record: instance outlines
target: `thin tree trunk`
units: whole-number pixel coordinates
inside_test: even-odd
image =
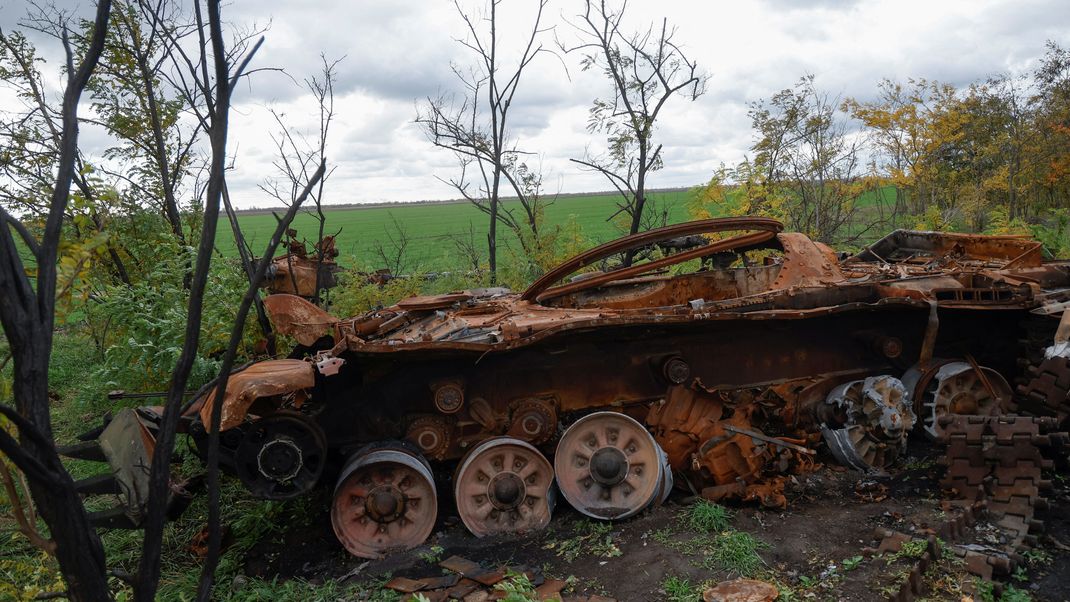
[[[251,286],[257,287],[259,281],[255,279],[254,261],[239,225],[236,214],[230,202],[228,189],[224,183],[222,198],[238,251],[243,269]],[[276,338],[262,301],[258,287],[254,297],[254,305],[257,316],[257,321],[260,329],[266,340],[268,354],[273,357],[277,354]]]
[[[81,95],[103,51],[111,5],[110,0],[98,0],[92,35],[81,64],[75,68],[72,51],[67,38],[63,38],[69,77],[64,92],[55,184],[52,190],[44,233],[34,251],[37,266],[36,291],[27,277],[6,220],[0,226],[5,229],[0,235],[0,320],[14,360],[13,392],[18,413],[27,421],[27,428],[19,428],[21,451],[51,470],[51,479],[29,478],[29,488],[35,504],[56,543],[56,556],[71,600],[97,601],[110,599],[103,549],[69,474],[64,469],[54,448],[48,393],[48,368],[52,349],[58,255],[78,151],[78,106]]]
[[[105,556],[101,542],[87,515],[69,473],[56,471],[61,480],[58,487],[45,485],[36,479],[29,479],[29,488],[39,515],[45,521],[56,543],[55,554],[68,589],[67,596],[74,601],[94,601],[107,600],[111,597],[107,584]],[[18,411],[51,441],[52,435],[48,410],[49,404],[47,381],[48,361],[51,352],[52,338],[51,329],[43,330],[38,323],[31,330],[31,335],[35,340],[29,346],[28,353],[15,351],[15,341],[9,337],[15,357],[13,391]],[[54,447],[41,446],[23,433],[19,443],[27,453],[47,465],[62,466]]]

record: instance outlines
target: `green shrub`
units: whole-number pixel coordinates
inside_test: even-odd
[[[166,389],[184,344],[189,292],[183,285],[185,266],[183,259],[174,258],[159,264],[145,279],[130,286],[111,285],[85,305],[86,324],[103,354],[103,364],[96,376],[109,387],[136,390]],[[200,340],[188,387],[196,388],[216,375],[230,336],[238,305],[247,287],[247,280],[236,262],[216,259],[209,274],[203,306]],[[258,332],[253,321],[248,320],[237,363],[250,354]]]

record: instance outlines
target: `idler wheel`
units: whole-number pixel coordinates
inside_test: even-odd
[[[379,558],[391,551],[408,549],[422,544],[432,532],[437,515],[437,493],[429,466],[422,458],[402,447],[360,451],[353,455],[343,469],[335,490],[331,511],[331,522],[337,538],[352,555],[365,558]]]
[[[672,485],[666,457],[652,436],[643,425],[626,415],[614,412],[597,412],[581,418],[566,430],[558,445],[555,458],[555,467],[559,488],[571,505],[584,514],[599,519],[620,519],[633,515],[650,506],[661,503]]]
[[[458,513],[467,528],[474,534],[480,537],[496,533],[511,532],[524,532],[542,529],[549,523],[555,502],[554,471],[549,461],[531,444],[515,438],[502,437],[484,441],[469,452],[458,467],[455,479],[455,497]]]
[[[843,464],[864,472],[880,471],[892,464],[906,448],[907,438],[916,421],[906,388],[900,380],[887,374],[840,384],[831,390],[819,414],[824,415],[824,423],[820,428],[831,453]]]
[[[324,468],[326,456],[326,442],[322,430],[311,420],[299,414],[284,412],[263,417],[249,425],[235,451],[235,470],[244,485],[253,495],[261,498],[279,500],[290,499],[308,492],[317,484]]]
[[[979,367],[981,374],[967,361],[943,361],[934,363],[928,370],[922,371],[915,365],[903,377],[904,384],[914,393],[913,402],[927,436],[935,440],[942,439],[945,429],[940,423],[941,417],[958,414],[985,416],[998,415],[1007,411],[1013,394],[1011,387],[999,373],[987,367]]]

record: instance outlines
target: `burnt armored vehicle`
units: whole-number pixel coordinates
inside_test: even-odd
[[[911,433],[938,437],[949,414],[998,415],[1013,409],[1012,384],[1051,347],[1070,292],[1070,261],[1043,261],[1041,245],[1027,238],[897,231],[853,256],[844,256],[767,218],[730,218],[690,222],[626,237],[580,254],[547,273],[521,293],[489,288],[414,298],[352,318],[336,318],[295,295],[271,295],[264,301],[276,329],[299,343],[290,358],[259,362],[231,375],[223,400],[210,391],[191,403],[181,425],[196,441],[204,440],[213,406],[221,404],[222,463],[256,496],[285,500],[320,486],[333,488],[331,518],[338,540],[353,554],[369,558],[424,542],[449,499],[473,534],[531,531],[547,525],[558,494],[583,514],[602,519],[621,519],[661,502],[674,485],[713,499],[737,498],[782,507],[784,474],[813,467],[818,449],[859,470],[879,471],[895,463]],[[111,463],[151,452],[152,412],[139,409],[113,421],[100,439]],[[128,492],[123,516],[135,523],[140,499]],[[135,470],[120,469],[119,480],[143,479]]]

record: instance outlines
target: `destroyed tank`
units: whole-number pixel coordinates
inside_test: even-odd
[[[476,536],[537,530],[548,525],[558,495],[579,512],[597,519],[622,519],[661,503],[674,485],[713,500],[736,499],[783,507],[785,475],[814,468],[820,451],[859,471],[880,472],[900,459],[910,435],[938,437],[950,414],[998,415],[1012,410],[1014,384],[1060,335],[1065,352],[1068,325],[1055,335],[1070,293],[1070,261],[1043,261],[1041,244],[1024,237],[897,231],[849,256],[764,218],[724,218],[683,223],[622,238],[574,256],[517,294],[498,287],[410,298],[356,317],[336,318],[301,297],[275,293],[264,300],[275,329],[298,343],[289,358],[260,361],[230,375],[222,400],[211,389],[188,406],[180,426],[203,448],[213,406],[221,404],[221,463],[256,497],[286,500],[325,486],[333,491],[330,517],[339,542],[353,555],[370,558],[419,545],[430,535],[447,501]],[[98,439],[114,469],[125,504],[97,518],[105,524],[136,526],[144,505],[135,482],[148,478],[131,463],[146,467],[158,414],[146,408],[119,414]]]

